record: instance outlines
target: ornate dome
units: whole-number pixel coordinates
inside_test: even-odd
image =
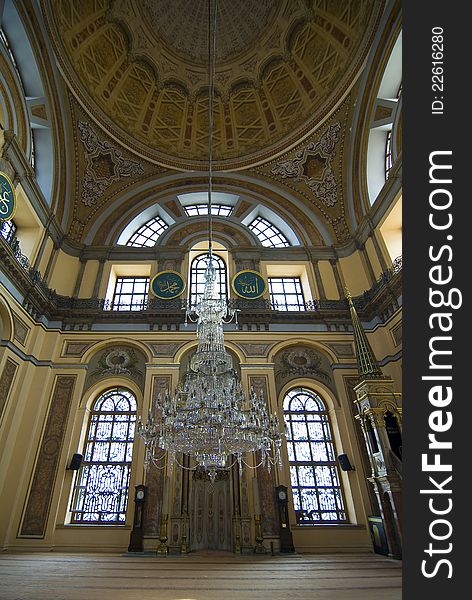
[[[65,0],[42,0],[60,68],[71,90],[88,112],[125,146],[144,157],[171,168],[188,169],[206,169],[208,146],[208,23],[207,2],[191,0],[99,0],[76,2]],[[219,0],[217,18],[217,58],[214,154],[217,168],[231,169],[245,167],[268,159],[285,150],[313,130],[335,108],[357,76],[373,37],[383,2],[378,0]]]

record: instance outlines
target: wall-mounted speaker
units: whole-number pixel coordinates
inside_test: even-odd
[[[339,463],[342,470],[345,471],[354,470],[354,467],[352,466],[348,457],[346,454],[340,454],[338,457]]]
[[[77,453],[73,455],[69,465],[67,468],[69,470],[78,470],[81,466],[83,458],[84,457],[80,454]]]

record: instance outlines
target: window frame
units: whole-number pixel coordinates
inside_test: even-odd
[[[138,410],[137,396],[129,389],[121,386],[116,386],[102,391],[95,398],[88,418],[83,447],[83,460],[80,468],[77,472],[73,485],[70,503],[70,524],[74,525],[107,526],[126,526],[126,515],[129,504],[129,496],[136,429]],[[90,480],[91,468],[97,465],[106,467],[111,465],[121,467],[121,482],[114,496],[113,502],[117,510],[111,511],[93,511],[92,514],[99,514],[98,519],[84,519],[84,515],[90,511],[85,510],[88,497],[93,495],[87,491]],[[110,411],[102,410],[103,404],[111,397],[118,395],[127,399],[130,410],[116,410]],[[124,460],[110,460],[110,455],[114,444],[124,444]],[[97,443],[107,445],[107,460],[93,460]],[[107,438],[99,438],[96,434],[100,423],[111,423],[110,434]],[[126,423],[126,433],[124,437],[118,438],[113,436],[115,423]],[[104,514],[116,515],[114,519],[102,519]],[[116,416],[127,416],[126,421],[122,419],[116,419]],[[111,419],[100,419],[104,416],[111,416]],[[130,428],[133,432],[130,438]],[[127,447],[131,447],[130,452]]]
[[[194,266],[197,261],[202,262],[209,257],[209,252],[203,252],[195,256],[191,261],[189,271],[189,299],[190,305],[195,305],[203,292],[204,284],[203,276],[206,270],[206,266],[198,269],[198,273]],[[221,299],[228,300],[228,272],[227,265],[224,259],[217,254],[213,254],[213,258],[217,263],[217,280],[216,288],[219,289]],[[194,290],[195,286],[197,286],[196,292]],[[197,281],[195,281],[195,277],[198,277]]]
[[[130,237],[126,243],[126,246],[143,248],[150,247],[154,247],[161,236],[168,228],[170,226],[157,214],[156,216],[149,220],[138,228]],[[133,238],[137,239],[139,235],[147,240],[142,243],[134,243]],[[157,229],[151,228],[154,224],[158,225]],[[152,243],[145,243],[149,241]]]
[[[202,204],[192,204],[187,206],[183,206],[185,214],[189,217],[204,216],[208,215],[208,204],[200,203]],[[211,213],[213,216],[228,217],[233,213],[234,207],[229,205],[219,204],[212,204],[212,209]],[[188,212],[191,211],[191,214]]]
[[[115,311],[140,311],[145,309],[149,298],[149,292],[150,278],[146,276],[138,276],[118,275],[116,278],[112,296],[111,299],[111,305],[110,310]],[[117,292],[118,286],[124,283],[130,283],[132,279],[132,289],[131,293],[123,292],[121,290]],[[115,300],[118,295],[118,297],[125,296],[129,296],[131,300],[129,304],[121,304]],[[145,282],[145,292],[135,292],[135,285],[140,284]],[[138,302],[133,302],[133,297],[142,297],[142,301]]]
[[[297,312],[306,311],[306,301],[301,276],[269,276],[268,279],[269,297],[272,309],[290,312]],[[274,292],[272,289],[272,283],[281,283],[283,288],[283,292]],[[291,293],[286,291],[285,286],[290,283],[293,283],[296,291]],[[278,302],[275,298],[275,296],[283,296],[284,302],[280,304]],[[297,300],[295,304],[287,302],[288,297],[293,297]],[[299,293],[296,289],[297,284],[300,289]]]
[[[290,242],[282,231],[272,223],[263,217],[258,215],[246,226],[250,229],[264,247],[279,248],[292,247]],[[274,242],[274,238],[279,238],[278,243]],[[260,225],[265,225],[263,230]],[[271,235],[267,235],[267,231],[271,233]]]
[[[286,431],[287,461],[290,484],[296,521],[296,525],[302,527],[314,527],[326,525],[345,525],[349,523],[347,507],[337,456],[336,446],[333,434],[333,429],[326,404],[320,395],[315,391],[305,386],[296,386],[289,389],[284,395],[282,403],[283,417]],[[306,401],[304,410],[296,410],[291,408],[293,401],[301,396],[307,396],[316,404],[318,410],[306,410]],[[326,493],[332,490],[331,496],[334,500],[335,508],[323,509],[320,505],[320,493],[323,489]],[[296,443],[308,444],[311,460],[298,460]],[[323,434],[322,439],[310,439],[310,433],[309,423],[320,423]],[[303,489],[313,491],[312,495],[315,499],[313,511],[303,505]],[[293,423],[304,423],[306,431],[306,438],[297,439],[293,434],[294,430]],[[307,474],[311,468],[314,485],[302,485],[300,474],[303,468]],[[313,455],[316,450],[313,444],[324,444],[326,460],[316,460]],[[322,485],[317,482],[317,476],[323,477],[323,473],[329,481],[329,485]],[[318,415],[320,419],[308,419],[306,415]],[[323,514],[333,514],[336,518],[323,518]],[[316,432],[316,426],[311,428]],[[293,418],[294,415],[302,418]],[[315,518],[315,513],[320,518]],[[289,448],[292,443],[293,449]]]

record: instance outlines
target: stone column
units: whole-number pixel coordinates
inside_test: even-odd
[[[319,294],[319,299],[326,299],[326,295],[321,275],[319,268],[319,261],[313,258],[312,263],[314,270],[315,279]]]
[[[99,267],[97,273],[94,287],[92,297],[94,298],[98,298],[98,295],[102,278],[103,274],[104,267],[106,260],[105,258],[100,258],[99,261]]]
[[[340,299],[344,298],[345,294],[345,286],[342,281],[341,274],[338,267],[338,259],[330,259],[330,264],[331,264],[338,292]]]
[[[81,285],[83,278],[84,273],[86,264],[86,260],[81,257],[79,260],[79,271],[76,280],[75,287],[73,293],[73,297],[77,298],[79,294]]]

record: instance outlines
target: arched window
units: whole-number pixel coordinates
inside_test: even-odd
[[[152,219],[137,229],[133,235],[131,236],[126,245],[134,247],[153,247],[162,233],[169,227],[161,218],[157,216]]]
[[[136,419],[136,399],[130,391],[122,388],[113,388],[101,394],[94,404],[88,426],[84,451],[84,459],[77,476],[71,509],[72,515],[71,523],[125,524],[126,512]]]
[[[274,225],[267,220],[259,216],[258,215],[248,226],[254,233],[264,247],[286,247],[290,246],[290,243],[282,232]]]
[[[305,388],[296,388],[288,392],[283,402],[288,454],[294,506],[297,524],[302,525],[312,525],[327,522],[343,522],[347,520],[336,458],[335,448],[327,411],[322,399],[313,391]]]
[[[205,274],[208,264],[209,258],[209,254],[207,253],[196,256],[191,263],[190,274],[190,300],[191,304],[195,304],[203,292],[205,283]],[[226,266],[224,260],[219,256],[214,254],[213,257],[214,263],[216,270],[216,284],[215,288],[220,298],[225,299],[227,298],[227,279]]]

